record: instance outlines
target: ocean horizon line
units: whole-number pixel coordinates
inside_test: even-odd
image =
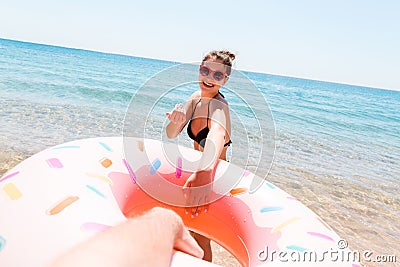
[[[0,37],[0,40],[30,44],[34,45],[38,45],[57,48],[74,50],[79,51],[95,53],[109,55],[117,56],[130,57],[142,59],[148,59],[167,63],[176,64],[189,64],[195,62],[185,62],[173,61],[164,59],[147,57],[119,53],[94,50],[87,49],[83,48],[70,47],[66,46],[52,44],[38,43],[30,41],[10,39]],[[348,83],[333,81],[320,80],[309,78],[300,77],[292,76],[288,76],[281,74],[270,73],[255,71],[246,70],[240,69],[236,69],[236,70],[244,73],[255,74],[267,75],[282,78],[287,78],[299,80],[318,82],[326,83],[334,85],[340,85],[349,86],[367,89],[378,90],[390,91],[400,93],[400,89],[374,87],[370,86],[352,84]]]

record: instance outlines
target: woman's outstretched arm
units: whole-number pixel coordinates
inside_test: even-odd
[[[227,126],[227,117],[225,109],[228,105],[224,104],[224,107],[220,107],[216,108],[212,115],[211,127],[207,139],[199,165],[198,170],[189,177],[183,187],[184,193],[187,200],[187,207],[191,207],[191,216],[197,216],[203,209],[207,210],[207,205],[211,199],[213,177],[214,169],[224,147],[227,137],[226,138]]]

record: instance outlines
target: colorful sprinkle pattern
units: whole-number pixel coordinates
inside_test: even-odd
[[[54,206],[55,207],[50,208],[47,212],[48,215],[55,215],[61,212],[66,208],[79,199],[79,197],[75,196],[70,196],[65,198]]]
[[[112,161],[110,159],[106,158],[102,158],[100,161],[101,165],[105,168],[107,168],[111,166],[112,165]]]
[[[3,189],[8,196],[11,200],[18,200],[21,196],[22,198],[22,194],[21,192],[14,184],[10,182],[11,183],[6,184],[3,188]]]
[[[46,160],[46,161],[50,168],[63,168],[63,165],[59,159],[55,158],[50,158]]]
[[[111,227],[111,226],[98,223],[92,222],[87,222],[81,225],[81,230],[85,231],[100,232],[104,231]]]
[[[19,171],[15,172],[12,173],[7,175],[0,179],[0,182],[2,182],[15,176],[19,174]]]
[[[107,145],[107,144],[103,142],[99,142],[100,145],[106,150],[110,152],[113,152],[113,149]]]
[[[158,158],[156,159],[151,163],[150,168],[150,174],[153,174],[151,175],[155,174],[155,172],[159,169],[161,165],[161,162]]]
[[[133,183],[135,184],[136,182],[136,177],[131,167],[128,162],[124,159],[123,160],[122,159],[123,163],[128,171]]]
[[[5,246],[6,245],[6,241],[1,235],[0,238],[0,253],[1,251]]]
[[[185,162],[185,158],[177,157],[174,166],[159,158],[146,159],[147,164],[138,166],[129,164],[120,151],[122,142],[121,138],[96,138],[73,142],[47,150],[44,160],[47,164],[48,170],[52,180],[56,180],[54,187],[47,190],[63,192],[57,199],[50,202],[56,204],[40,207],[47,216],[50,228],[52,220],[60,220],[66,223],[72,220],[62,216],[74,216],[75,211],[88,204],[82,205],[89,200],[95,205],[90,211],[94,219],[96,214],[102,214],[113,196],[121,209],[131,201],[135,204],[148,196],[136,185],[137,177],[146,177],[151,178],[159,173],[162,165],[162,172],[171,171],[163,174],[169,182],[183,183],[189,174],[182,171],[182,167]],[[246,249],[238,252],[239,258],[248,253],[254,253],[266,245],[277,250],[291,250],[300,252],[311,251],[324,246],[329,249],[340,239],[325,222],[306,208],[298,201],[269,182],[265,182],[265,186],[252,194],[248,193],[249,183],[254,176],[247,170],[239,174],[242,181],[225,196],[220,200],[210,205],[207,213],[223,222],[228,227],[223,227],[222,231],[229,229],[236,231],[235,236],[239,236],[241,241],[246,244]],[[10,202],[16,203],[27,198],[26,187],[22,187],[23,179],[36,179],[40,178],[18,166],[0,179],[0,186]],[[78,234],[103,232],[116,222],[108,221],[104,216],[100,216],[98,221],[81,221]],[[73,168],[73,159],[77,163],[86,162],[87,166],[98,166],[85,168],[82,173],[74,175],[67,174],[63,179],[62,173]],[[142,153],[148,148],[142,140],[138,140],[136,149],[138,157],[145,157],[147,153]],[[81,183],[66,196],[63,183],[73,180],[77,185]],[[8,232],[0,232],[0,261],[6,244],[5,237]],[[11,214],[1,214],[7,202],[0,207],[0,217],[10,219]],[[37,165],[35,156],[27,160]],[[41,193],[29,195],[42,199]],[[195,216],[185,223],[190,223],[196,220]],[[5,231],[2,225],[0,220],[0,231]],[[353,263],[348,264],[354,267],[360,265]],[[50,235],[43,240],[52,240]],[[6,246],[12,247],[9,239]],[[137,159],[133,159],[132,164],[136,164]],[[19,253],[10,254],[10,258]],[[250,266],[255,263],[253,257]],[[97,151],[95,156],[90,151]],[[188,219],[182,214],[184,221]],[[69,158],[63,152],[68,152]],[[29,207],[30,200],[26,199]]]
[[[87,188],[98,195],[103,198],[106,198],[106,196],[93,186],[89,185],[86,185]]]

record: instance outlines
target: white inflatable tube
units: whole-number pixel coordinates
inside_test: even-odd
[[[193,159],[198,158],[200,152],[185,148],[179,148],[186,157],[179,158],[172,163],[165,158],[165,149],[160,142],[153,140],[131,139],[128,154],[135,159],[126,160],[123,151],[123,139],[119,137],[109,137],[80,140],[56,146],[43,151],[22,162],[0,178],[0,266],[46,266],[70,248],[91,236],[123,221],[128,217],[158,206],[170,208],[179,214],[187,227],[214,240],[232,253],[243,266],[292,266],[295,262],[297,266],[359,266],[358,263],[340,258],[342,254],[348,255],[350,251],[339,237],[323,220],[294,198],[269,182],[265,182],[259,190],[252,194],[247,191],[253,179],[261,179],[250,173],[223,161],[218,164],[215,177],[216,181],[228,170],[237,178],[237,184],[209,206],[209,211],[193,218],[185,213],[185,208],[166,204],[148,195],[141,189],[141,185],[159,187],[159,176],[173,184],[182,185],[190,173],[185,171],[184,167],[193,163]],[[206,266],[211,264],[177,252],[172,260],[172,266]],[[336,260],[328,255],[336,250],[340,254]],[[219,194],[226,189],[215,186],[214,191]]]

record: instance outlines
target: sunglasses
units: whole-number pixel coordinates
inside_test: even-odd
[[[201,65],[199,71],[202,76],[209,76],[210,73],[214,74],[212,75],[214,79],[214,80],[219,81],[223,80],[226,76],[227,77],[226,73],[219,71],[213,71],[209,68],[207,66]]]

